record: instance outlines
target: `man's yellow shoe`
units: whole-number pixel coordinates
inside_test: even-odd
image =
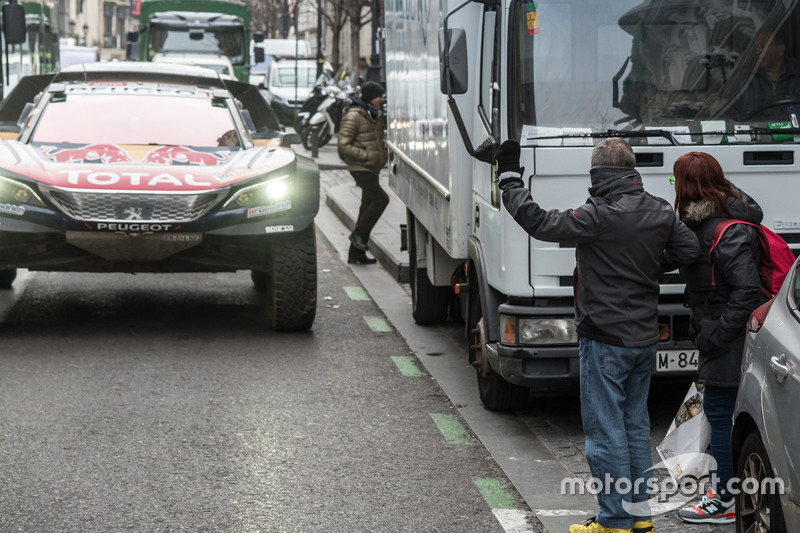
[[[632,532],[635,533],[654,533],[654,529],[652,520],[646,520],[642,521],[634,521]]]
[[[569,527],[569,533],[632,533],[632,529],[628,528],[612,528],[606,527],[597,522],[595,517],[593,517],[579,524],[574,524]]]

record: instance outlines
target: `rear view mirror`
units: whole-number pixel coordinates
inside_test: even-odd
[[[465,94],[468,89],[468,77],[469,73],[466,34],[463,28],[448,29],[446,36],[443,28],[439,30],[440,68],[440,91],[445,94]],[[448,65],[445,56],[448,56],[449,63]]]
[[[5,38],[6,44],[23,44],[26,39],[26,32],[25,11],[24,7],[16,2],[16,0],[11,0],[11,2],[2,6],[3,32]]]
[[[265,53],[263,47],[259,46],[255,46],[257,47],[254,47],[254,55],[255,63],[263,63],[265,60]]]
[[[265,36],[263,32],[257,31],[253,33],[253,41],[256,43],[260,43],[264,41]]]

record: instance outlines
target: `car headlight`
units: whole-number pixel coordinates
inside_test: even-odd
[[[574,344],[578,342],[574,318],[524,318],[506,315],[501,315],[502,339],[503,344],[524,345],[555,344]]]
[[[15,204],[23,204],[41,207],[45,207],[44,202],[32,188],[18,181],[0,176],[0,203]]]
[[[244,188],[238,191],[223,205],[223,209],[249,208],[259,206],[270,205],[284,200],[289,197],[291,191],[288,180],[289,176],[285,175],[280,177],[270,179]]]

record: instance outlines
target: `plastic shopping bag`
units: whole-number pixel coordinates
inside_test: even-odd
[[[665,437],[656,448],[662,460],[670,475],[676,483],[689,476],[699,480],[710,473],[713,459],[706,451],[710,442],[711,427],[702,409],[703,395],[703,386],[692,383]]]

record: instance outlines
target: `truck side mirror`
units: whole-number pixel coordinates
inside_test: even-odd
[[[253,33],[253,41],[256,43],[260,43],[264,41],[265,36],[263,32],[257,31]]]
[[[264,48],[261,46],[255,46],[254,49],[254,57],[255,63],[263,63],[265,60],[265,55]]]
[[[26,30],[25,11],[24,7],[16,2],[16,0],[11,0],[11,2],[2,6],[3,32],[6,44],[23,44],[26,39]]]
[[[139,39],[139,32],[128,32],[126,35],[127,42],[132,43],[137,43]]]
[[[469,76],[467,45],[465,30],[461,28],[448,29],[446,36],[442,27],[439,31],[440,69],[440,91],[445,94],[465,94],[468,89],[468,74]],[[446,55],[449,56],[449,66],[446,62]],[[448,91],[448,79],[450,83]]]

